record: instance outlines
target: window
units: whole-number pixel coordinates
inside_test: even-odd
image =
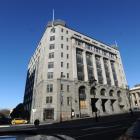
[[[67,46],[67,50],[69,50],[69,46]]]
[[[52,96],[48,96],[50,97],[46,97],[46,103],[52,103]]]
[[[66,38],[67,43],[68,42],[68,38]]]
[[[63,56],[63,52],[61,52],[61,59]]]
[[[66,34],[68,34],[68,30],[67,29]]]
[[[63,36],[61,36],[61,40],[63,40]]]
[[[78,40],[75,40],[75,44],[79,46],[83,45],[81,44],[83,43]]]
[[[63,84],[61,84],[61,90],[63,90]]]
[[[67,73],[67,78],[69,78],[69,73]]]
[[[54,63],[52,62],[48,62],[48,68],[53,68],[54,67]]]
[[[47,92],[50,93],[48,92],[53,92],[53,84],[48,84],[47,87]]]
[[[96,95],[96,88],[94,87],[92,87],[90,91],[91,96],[92,95]]]
[[[53,72],[48,72],[48,79],[53,79]]]
[[[50,53],[49,54],[49,58],[54,58],[54,52]]]
[[[50,36],[50,41],[51,41],[55,40],[55,36]]]
[[[52,28],[51,31],[51,33],[55,33],[55,28]]]
[[[109,96],[113,96],[113,92],[115,91],[111,90],[109,92]]]
[[[63,62],[61,62],[61,67],[63,67]]]
[[[64,76],[62,71],[61,74],[61,78],[65,77]]]
[[[69,92],[69,85],[67,85],[67,92]]]
[[[69,58],[69,54],[67,54],[67,60]]]
[[[62,32],[65,30],[62,28],[61,31]]]
[[[67,97],[67,105],[70,106],[71,104],[71,98],[69,97]]]
[[[61,49],[63,49],[63,44],[61,44]]]
[[[105,96],[106,90],[105,89],[101,89],[100,94],[100,95]]]
[[[45,109],[43,113],[43,119],[46,120],[50,119],[54,119],[54,109],[52,108],[48,108],[50,109]]]
[[[117,91],[117,96],[120,97],[121,95],[121,91]]]
[[[51,50],[55,48],[55,45],[54,44],[50,44],[49,49]]]
[[[67,63],[67,68],[69,68],[69,63]]]

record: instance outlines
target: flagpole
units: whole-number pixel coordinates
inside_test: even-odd
[[[54,8],[53,10],[52,21],[52,28],[54,25]]]

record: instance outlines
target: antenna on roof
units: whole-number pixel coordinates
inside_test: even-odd
[[[115,39],[115,46],[118,47],[117,41]]]
[[[54,25],[54,8],[53,10],[52,21],[52,28]]]

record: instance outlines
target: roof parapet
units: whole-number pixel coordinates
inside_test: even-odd
[[[47,27],[51,27],[52,25],[57,26],[55,25],[60,25],[65,27],[66,26],[66,22],[60,19],[57,19],[53,21],[49,21],[47,25]]]

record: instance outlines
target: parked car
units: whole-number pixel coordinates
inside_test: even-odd
[[[17,124],[27,124],[29,122],[27,120],[20,118],[14,118],[11,122],[12,125]]]
[[[9,124],[11,123],[11,119],[6,117],[0,116],[0,125],[4,125]]]

